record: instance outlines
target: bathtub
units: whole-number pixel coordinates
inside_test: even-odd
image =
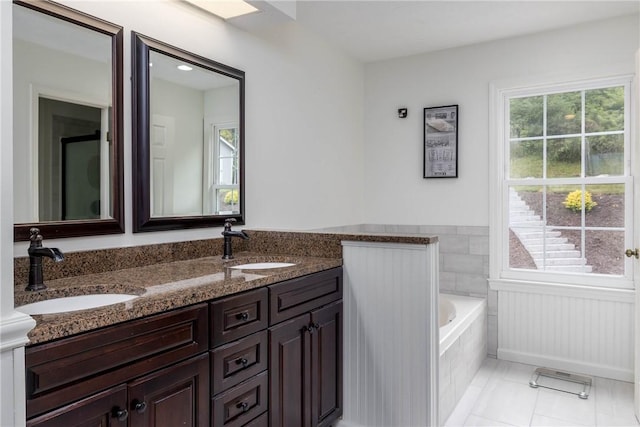
[[[439,409],[440,425],[443,425],[466,390],[487,354],[487,305],[485,299],[447,294],[440,294],[439,299],[439,393]]]
[[[486,300],[482,298],[469,297],[450,294],[439,294],[439,330],[440,356],[451,347],[451,346],[478,317],[484,313],[486,317]]]

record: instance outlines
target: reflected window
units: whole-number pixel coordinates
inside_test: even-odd
[[[215,158],[213,163],[215,170],[214,174],[215,178],[212,189],[214,194],[216,194],[216,204],[213,208],[216,213],[221,214],[228,214],[239,213],[239,161],[240,157],[239,134],[239,129],[237,124],[225,125],[214,126],[214,153]]]

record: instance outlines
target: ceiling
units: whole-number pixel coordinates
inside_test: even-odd
[[[298,23],[310,29],[332,44],[338,46],[352,56],[364,62],[370,62],[434,51],[505,38],[509,38],[624,15],[637,14],[640,9],[640,0],[618,1],[611,0],[589,1],[534,1],[518,0],[472,1],[444,0],[436,1],[380,0],[297,0],[296,19]]]

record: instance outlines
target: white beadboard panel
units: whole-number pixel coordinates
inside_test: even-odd
[[[380,426],[410,427],[438,425],[438,340],[437,317],[438,273],[438,244],[416,245],[361,242],[343,242],[344,292],[344,411],[342,425],[375,427]]]
[[[513,290],[507,286],[498,291],[498,358],[626,381],[632,381],[634,364],[634,307],[632,291],[626,291],[626,298],[617,290],[597,289],[598,298],[594,298],[596,291],[590,289],[566,288],[550,293],[548,289],[531,286]]]

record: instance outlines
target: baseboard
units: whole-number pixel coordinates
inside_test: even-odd
[[[610,366],[598,365],[579,361],[547,356],[538,354],[526,353],[505,349],[498,349],[497,353],[498,359],[528,364],[540,367],[544,367],[562,370],[575,373],[601,377],[630,382],[634,382],[634,374],[633,370],[628,370]]]

